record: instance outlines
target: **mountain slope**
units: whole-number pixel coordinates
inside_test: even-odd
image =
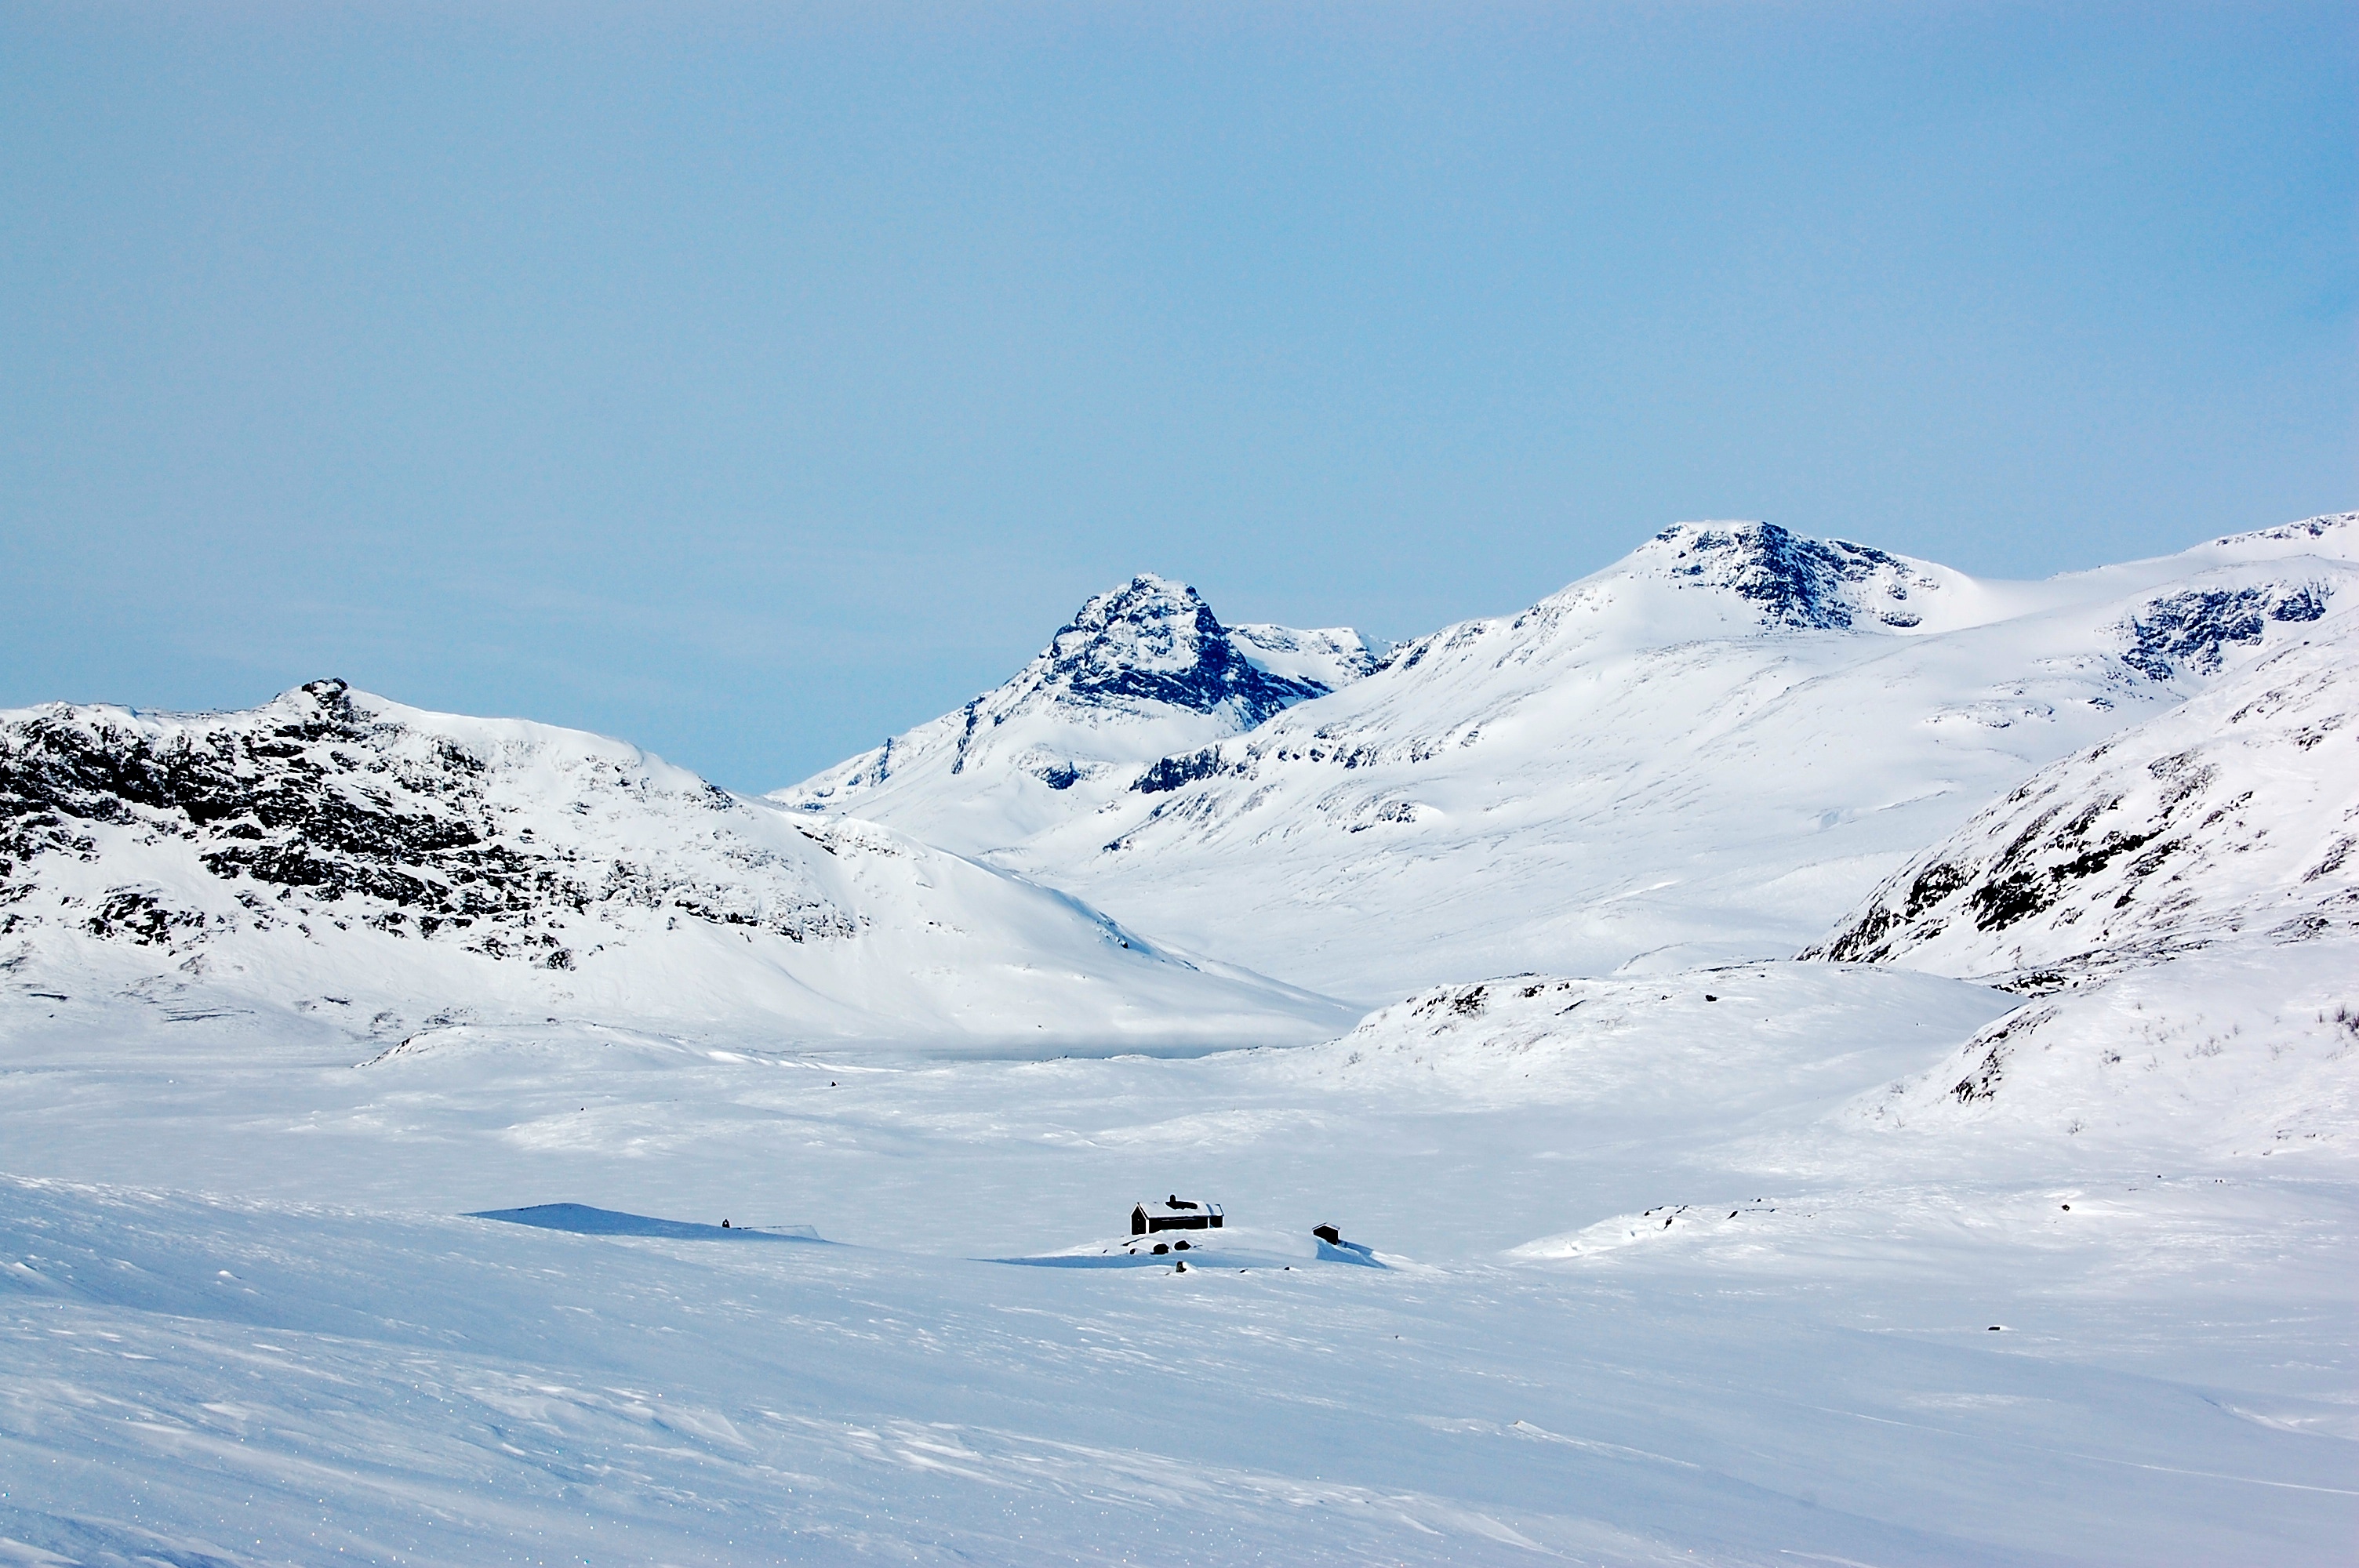
[[[73,989],[143,986],[159,1000],[203,989],[218,1004],[322,1007],[379,1035],[438,1022],[571,1015],[737,1032],[1051,1040],[1302,1038],[1334,1016],[1318,999],[1161,953],[1068,898],[864,824],[801,825],[615,741],[527,723],[428,714],[321,681],[249,712],[172,717],[67,705],[0,715],[0,964],[19,984]]]
[[[960,853],[979,852],[1018,840],[1119,794],[1144,763],[1247,730],[1288,708],[1357,680],[1378,662],[1364,640],[1348,628],[1305,631],[1266,625],[1223,627],[1194,589],[1147,573],[1094,598],[1011,680],[963,706],[769,798],[810,814],[844,813],[886,821]]]
[[[2042,582],[1995,582],[1859,546],[1804,539],[1768,524],[1683,524],[1516,616],[1463,622],[1399,647],[1367,678],[1277,715],[1248,732],[1143,765],[1124,788],[1086,800],[990,858],[1201,951],[1252,952],[1256,966],[1337,994],[1379,1001],[1415,986],[1517,968],[1599,974],[1643,955],[1669,966],[1788,953],[1816,936],[1893,867],[2044,763],[2178,703],[2309,627],[2359,575],[2359,518],[2343,515]],[[856,808],[906,827],[954,814],[959,781],[940,778],[925,796],[874,797]]]

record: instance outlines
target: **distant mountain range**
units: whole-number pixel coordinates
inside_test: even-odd
[[[887,748],[912,754],[906,771],[875,752],[776,797],[807,815],[861,814],[1071,892],[1136,926],[1371,1005],[1415,987],[1521,968],[1576,973],[1788,954],[1816,938],[1892,868],[2045,764],[2169,708],[2312,630],[2359,574],[2359,517],[2344,514],[2212,542],[2182,554],[2028,583],[1979,579],[1938,565],[1759,524],[1684,524],[1515,616],[1464,622],[1393,648],[1366,674],[1253,724],[1172,701],[1102,702],[1054,684],[1053,667],[1124,657],[1127,639],[1071,629],[1015,681]],[[1091,746],[1086,785],[1057,789],[1035,772],[1068,752],[1016,743],[1048,714]],[[1004,713],[1011,741],[994,752],[956,746]],[[1217,733],[1184,751],[1168,739],[1190,728]]]
[[[624,1018],[738,1035],[1263,1043],[1334,1034],[1359,1006],[1516,970],[1624,976],[1811,952],[2051,989],[2232,932],[2339,931],[2352,920],[2349,686],[2359,514],[2343,514],[2041,582],[2006,582],[1761,523],[1682,524],[1516,615],[1464,622],[1390,649],[1348,631],[1223,625],[1192,588],[1146,575],[1091,600],[1009,683],[764,802],[733,795],[619,741],[526,723],[429,714],[321,681],[245,714],[167,715],[62,705],[0,714],[0,968],[20,987],[194,989],[342,1018],[374,1039],[480,1018]]]

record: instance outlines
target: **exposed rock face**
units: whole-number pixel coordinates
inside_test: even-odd
[[[2324,584],[2263,584],[2234,589],[2198,589],[2155,599],[2128,619],[2122,630],[2126,645],[2123,661],[2156,680],[2169,680],[2183,668],[2208,675],[2219,672],[2229,645],[2258,646],[2268,622],[2314,622],[2326,613],[2331,591]]]
[[[1157,704],[1197,713],[1230,712],[1241,728],[1250,728],[1287,708],[1332,688],[1308,676],[1270,674],[1246,656],[1252,643],[1230,636],[1194,588],[1143,574],[1118,589],[1091,599],[1026,673],[1034,692],[1082,706]]]
[[[419,729],[338,681],[317,681],[251,712],[158,718],[115,708],[54,706],[0,721],[0,934],[27,921],[44,855],[99,862],[103,827],[151,849],[174,839],[227,897],[205,910],[174,906],[152,887],[113,888],[78,921],[92,935],[171,946],[240,925],[260,929],[313,915],[358,923],[392,935],[453,938],[483,956],[570,968],[573,957],[553,927],[565,917],[616,904],[803,939],[849,934],[854,925],[776,853],[749,843],[726,844],[731,816],[751,809],[713,786],[617,747],[612,754],[562,757]],[[556,816],[587,827],[614,812],[654,806],[708,817],[719,864],[667,865],[619,845],[594,847]],[[519,765],[547,770],[565,798],[538,802],[500,786]]]

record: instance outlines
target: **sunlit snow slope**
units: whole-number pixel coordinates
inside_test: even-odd
[[[16,980],[66,991],[136,986],[163,1007],[275,1006],[317,1010],[387,1041],[460,1023],[556,1017],[647,1022],[755,1035],[1171,1041],[1305,1038],[1337,1020],[1328,1004],[1246,975],[1203,968],[1158,949],[1068,898],[868,825],[798,822],[614,741],[538,725],[423,713],[321,681],[250,712],[172,717],[60,705],[0,716],[0,962]]]
[[[2359,516],[2344,515],[2229,538],[2174,556],[2036,582],[1990,581],[1856,545],[1807,539],[1766,524],[1684,524],[1516,617],[1466,622],[1397,648],[1373,675],[1234,737],[1144,765],[1100,804],[1076,799],[1060,822],[1006,813],[994,860],[1077,893],[1134,925],[1328,991],[1379,1001],[1417,985],[1523,968],[1599,974],[1637,958],[1660,966],[1788,953],[1814,938],[1896,865],[2043,764],[2171,707],[2305,633],[2358,576]],[[852,808],[896,823],[940,820],[963,784],[946,776],[897,798],[875,795]],[[988,845],[981,797],[965,797],[966,843]]]
[[[890,823],[962,854],[988,849],[1105,805],[1153,761],[1248,730],[1296,703],[1324,695],[1364,676],[1378,660],[1360,634],[1347,628],[1300,631],[1271,625],[1223,626],[1194,589],[1147,573],[1091,600],[1015,677],[962,707],[770,798],[807,813],[847,813]]]

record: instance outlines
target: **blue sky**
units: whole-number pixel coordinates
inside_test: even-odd
[[[2359,24],[2348,5],[999,6],[574,7],[7,5],[0,6],[0,562],[13,590],[0,634],[0,700],[240,707],[325,674],[422,706],[536,718],[623,735],[741,789],[781,785],[1004,678],[1091,592],[1143,568],[1187,578],[1229,619],[1353,624],[1393,638],[1528,603],[1680,518],[1758,516],[2002,575],[2042,575],[2354,504]]]

